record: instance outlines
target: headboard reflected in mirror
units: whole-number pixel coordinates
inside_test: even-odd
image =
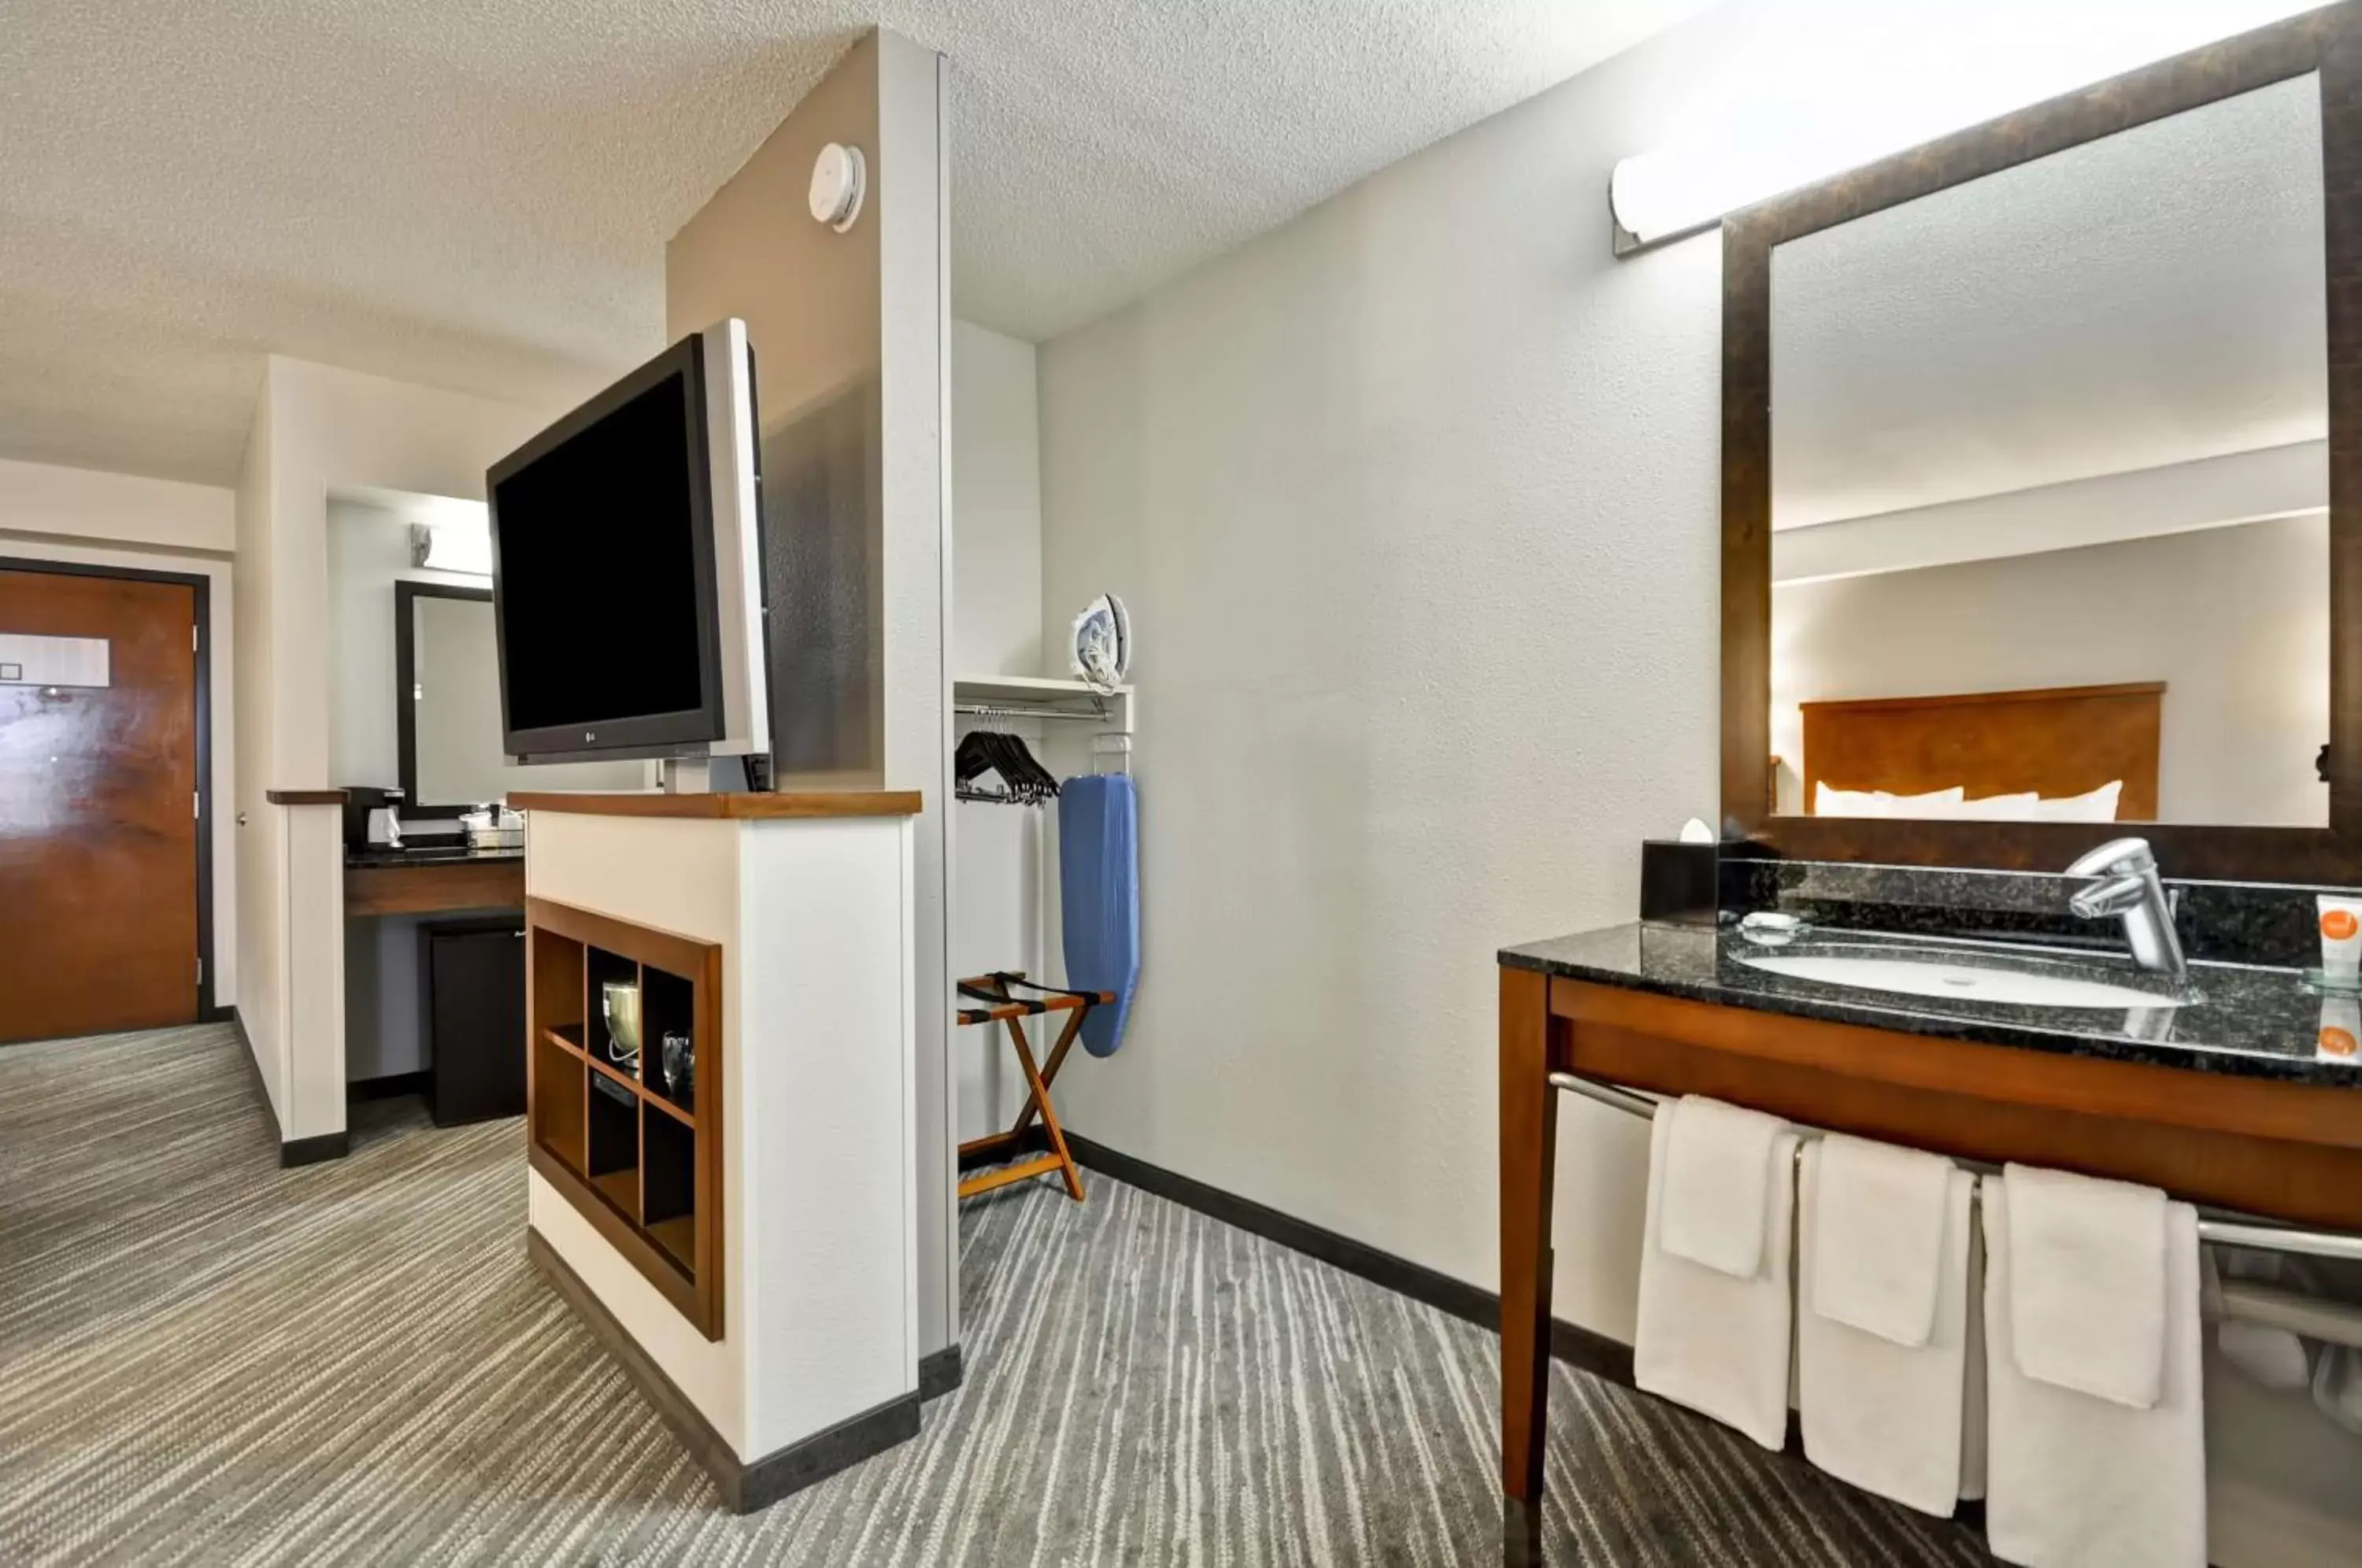
[[[1763,204],[1724,221],[1724,832],[1805,857],[2053,869],[2133,822],[2179,875],[2318,879],[2362,876],[2362,778],[2347,780],[2339,760],[2362,760],[2362,315],[2340,305],[2362,282],[2362,212],[2323,194],[2362,184],[2362,4],[2348,0],[2056,100]]]
[[[1802,703],[1803,788],[1797,809],[1816,816],[1894,816],[1995,821],[2151,821],[2158,811],[2163,681]]]

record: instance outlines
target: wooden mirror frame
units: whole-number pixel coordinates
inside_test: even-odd
[[[1721,779],[1723,835],[1790,858],[2057,871],[2095,844],[2127,832],[2148,838],[2172,878],[2362,884],[2362,0],[2345,0],[2004,116],[1764,203],[1724,219]],[[2323,773],[2329,783],[2329,823],[2325,829],[2189,824],[1972,822],[1774,815],[1767,784],[1771,715],[1771,283],[1775,246],[2030,160],[2316,71],[2322,95],[2329,435],[2330,733]]]
[[[404,794],[402,814],[420,818],[458,817],[482,802],[421,802],[417,775],[415,605],[419,599],[433,598],[492,604],[491,590],[400,579],[395,584],[396,708],[398,782]]]

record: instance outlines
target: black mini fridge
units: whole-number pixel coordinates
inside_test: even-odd
[[[436,1125],[450,1125],[522,1114],[525,1111],[525,941],[522,917],[433,922],[420,927],[422,1008],[430,1055],[427,1092],[428,1110]]]

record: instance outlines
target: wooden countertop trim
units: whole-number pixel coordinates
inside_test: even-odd
[[[878,790],[665,794],[654,792],[515,792],[507,802],[518,811],[621,816],[741,820],[849,818],[917,815],[922,808],[920,791]]]
[[[2347,1088],[2278,1081],[1889,1031],[1635,991],[1554,976],[1550,981],[1548,1010],[1575,1026],[1577,1041],[1587,1032],[1654,1038],[1734,1056],[1760,1058],[1902,1088],[2158,1124],[2362,1150],[2362,1095]]]
[[[484,860],[456,860],[408,866],[357,866],[345,868],[343,886],[347,915],[430,913],[479,909],[522,909],[524,900],[524,865],[522,857]]]
[[[348,799],[348,791],[342,789],[322,789],[318,790],[270,790],[266,791],[266,799],[270,803],[285,806],[303,805],[342,805]]]

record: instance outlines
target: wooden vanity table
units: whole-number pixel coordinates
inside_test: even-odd
[[[1719,872],[1743,861],[1781,869],[1718,898],[1721,911],[1778,909],[1841,931],[1848,944],[1957,938],[2040,943],[2171,994],[2121,1004],[1999,1005],[1769,974],[1729,926],[1624,925],[1499,953],[1505,1544],[1538,1543],[1550,1328],[1551,1179],[1559,1086],[1646,1111],[1629,1090],[1707,1096],[1829,1129],[1983,1163],[2018,1162],[2144,1183],[2191,1202],[2321,1232],[2281,1237],[2216,1219],[2201,1234],[2239,1245],[2347,1254],[2362,1222],[2362,1079],[2350,1013],[2302,989],[2296,968],[2320,961],[2313,890],[2362,887],[2362,3],[2347,0],[2171,58],[1748,206],[1722,218]],[[2147,504],[2126,505],[2104,538],[2039,508],[2087,477],[2159,484],[2208,455],[2258,447],[2195,416],[2159,433],[2139,422],[2189,389],[2219,389],[2224,355],[2200,325],[2291,308],[2279,346],[2315,443],[2290,450],[2296,501],[2274,508],[2246,476],[2170,538]],[[2173,930],[2205,995],[2180,991],[2179,954],[2152,941],[2137,973],[2114,920],[2123,890],[2062,873],[2092,849],[2125,835],[2147,840]],[[2267,673],[2304,701],[2207,693],[2212,672],[2259,642],[2236,618],[2235,583],[2264,559],[2286,561],[2267,621],[2307,628],[2303,657]],[[2236,213],[2229,191],[2273,191],[2290,229],[2268,239]],[[2250,172],[2208,183],[2208,160],[2232,145],[2271,148]],[[2137,744],[2107,744],[2099,699],[2134,704]],[[2269,258],[2273,282],[2225,282]],[[2153,236],[2170,228],[2194,248],[2169,255]],[[2137,426],[2148,447],[2109,445]]]
[[[343,900],[347,917],[434,913],[477,910],[521,910],[524,901],[524,855],[522,849],[480,852],[463,856],[437,852],[431,856],[403,858],[401,851],[347,852]]]
[[[2281,1077],[2201,1071],[2132,1058],[2166,1055],[2176,1047],[2127,1043],[2117,1052],[2097,1038],[2012,1045],[1948,1034],[1946,1022],[1920,1016],[1887,1028],[1826,1017],[1852,1008],[1819,986],[1793,987],[1737,964],[1735,933],[1637,924],[1506,950],[1499,955],[1504,1485],[1511,1502],[1531,1508],[1541,1496],[1551,1309],[1551,1220],[1558,1092],[1548,1080],[1555,1071],[1670,1096],[1700,1093],[1798,1121],[1995,1165],[2015,1161],[2147,1183],[2194,1202],[2333,1230],[2362,1231],[2362,1066],[2313,1063],[2310,1034]],[[1961,1033],[2006,1033],[1983,1021],[1963,1019]],[[2251,982],[2278,988],[2295,988],[2290,974]],[[1865,993],[1860,1013],[1875,1018],[1880,1004]]]
[[[342,901],[348,930],[360,933],[359,951],[371,960],[365,986],[357,987],[349,963],[348,1041],[372,1042],[377,1071],[356,1081],[421,1085],[437,1126],[518,1114],[524,1110],[525,1074],[518,1041],[524,994],[524,944],[514,939],[524,925],[524,852],[521,849],[474,851],[347,847],[344,857]],[[396,986],[416,994],[414,1024],[405,1032],[397,1021],[412,1016],[385,999]]]

